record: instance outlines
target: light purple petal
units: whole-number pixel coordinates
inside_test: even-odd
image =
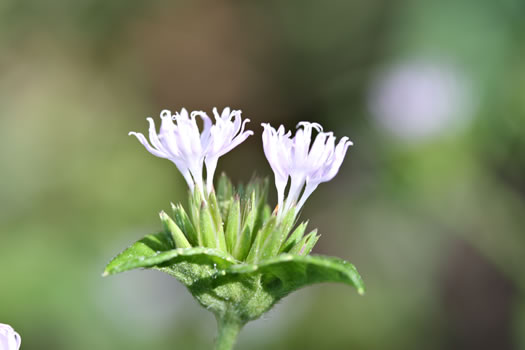
[[[128,135],[132,135],[136,137],[143,146],[152,154],[158,157],[163,158],[168,158],[168,155],[163,152],[156,149],[151,146],[146,139],[142,133],[131,132],[130,131]]]
[[[21,343],[21,338],[19,334],[9,325],[5,324],[0,324],[0,349],[5,350],[19,350]]]

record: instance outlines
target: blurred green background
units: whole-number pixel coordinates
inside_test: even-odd
[[[240,337],[237,349],[525,349],[525,4],[522,0],[364,1],[267,0],[263,1],[1,0],[0,13],[0,322],[11,324],[22,336],[22,349],[212,349],[216,322],[174,279],[153,271],[135,271],[109,278],[100,277],[106,262],[131,242],[160,228],[157,213],[172,202],[185,201],[186,185],[172,163],[151,156],[127,131],[147,131],[146,116],[157,117],[161,109],[198,109],[210,112],[213,106],[241,108],[257,134],[218,162],[235,181],[247,181],[253,172],[270,177],[271,170],[263,156],[260,138],[262,121],[294,127],[301,120],[320,122],[326,129],[355,141],[337,177],[314,192],[301,215],[323,234],[314,252],[342,257],[356,264],[369,288],[364,298],[343,285],[318,285],[291,295],[261,320],[249,324]]]

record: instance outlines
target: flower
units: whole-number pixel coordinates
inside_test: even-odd
[[[153,118],[147,118],[149,125],[149,135],[150,145],[142,133],[130,132],[129,135],[134,135],[145,147],[149,152],[158,157],[171,160],[182,174],[192,191],[197,187],[200,191],[204,191],[203,174],[203,163],[205,163],[207,176],[206,185],[206,190],[209,195],[213,188],[213,177],[217,164],[218,158],[230,151],[248,138],[254,132],[250,130],[245,131],[245,126],[249,119],[241,120],[241,111],[226,107],[220,115],[215,107],[213,111],[216,123],[212,123],[211,119],[204,111],[194,111],[189,114],[187,110],[183,108],[180,113],[176,112],[173,116],[169,110],[163,110],[160,115],[162,121],[158,135]],[[203,128],[200,132],[196,119],[197,115],[203,120]]]
[[[291,138],[291,131],[286,132],[282,125],[276,130],[269,124],[263,123],[264,130],[262,138],[265,155],[269,162],[275,175],[275,182],[278,194],[278,216],[287,211],[294,205],[297,212],[320,183],[330,181],[337,173],[345,156],[347,150],[353,143],[346,137],[341,138],[337,146],[332,132],[324,132],[320,124],[302,121],[298,125],[295,137]],[[290,187],[285,202],[284,198],[289,176],[291,178]],[[314,128],[318,133],[312,145],[312,132]]]
[[[19,334],[9,325],[0,323],[0,350],[19,350],[21,342],[21,338]]]

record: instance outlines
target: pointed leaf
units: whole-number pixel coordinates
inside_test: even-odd
[[[118,273],[137,268],[146,268],[161,267],[166,264],[175,264],[183,261],[203,265],[216,266],[220,268],[225,268],[230,266],[236,262],[234,259],[215,249],[201,247],[189,248],[182,248],[174,249],[168,234],[163,232],[157,234],[149,235],[137,242],[115,257],[106,267],[103,275],[105,276]]]
[[[324,282],[341,282],[355,287],[359,294],[364,294],[365,289],[364,284],[359,274],[353,265],[339,258],[312,255],[306,256],[300,256],[288,254],[283,254],[279,256],[256,264],[247,264],[233,265],[226,269],[226,273],[233,273],[253,275],[254,274],[263,274],[263,282],[268,290],[278,299],[298,289],[308,285]]]

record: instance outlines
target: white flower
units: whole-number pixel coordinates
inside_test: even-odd
[[[157,133],[153,119],[148,117],[149,127],[149,138],[151,145],[141,133],[132,132],[128,134],[136,136],[149,152],[158,157],[169,159],[175,164],[184,177],[189,187],[193,192],[195,185],[200,191],[204,191],[203,176],[203,163],[205,163],[207,178],[206,189],[208,194],[213,190],[213,177],[219,157],[225,154],[244,141],[248,136],[252,135],[253,131],[244,131],[245,125],[250,119],[241,120],[241,111],[232,111],[227,106],[220,116],[215,107],[213,111],[216,121],[215,125],[204,111],[194,111],[189,114],[184,108],[173,116],[169,110],[163,110],[160,116],[162,121],[159,133]],[[203,127],[201,133],[196,120],[197,115],[203,120]]]
[[[19,334],[10,326],[6,324],[0,324],[0,350],[19,350],[21,342],[21,338]]]
[[[320,124],[307,122],[300,122],[297,127],[302,129],[297,130],[295,137],[291,138],[291,132],[286,132],[282,124],[277,131],[268,124],[262,124],[264,130],[262,138],[265,155],[269,162],[275,175],[275,181],[278,194],[278,214],[280,215],[295,206],[297,212],[302,207],[304,203],[320,183],[330,181],[338,172],[348,148],[353,143],[346,137],[341,138],[337,146],[332,132],[324,132]],[[285,192],[289,176],[291,180],[290,186],[285,203]],[[312,145],[312,129],[316,129],[318,133]]]

